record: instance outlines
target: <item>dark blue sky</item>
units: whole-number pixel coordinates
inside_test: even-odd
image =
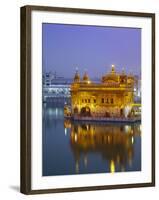
[[[90,26],[73,25],[53,24],[43,24],[42,28],[43,38],[43,70],[47,71],[57,72],[57,75],[71,78],[74,74],[77,66],[82,76],[86,68],[88,73],[92,78],[96,77],[100,77],[111,69],[111,65],[114,64],[117,71],[121,71],[124,66],[127,73],[131,72],[135,74],[140,74],[141,68],[141,29],[127,28],[112,27]]]

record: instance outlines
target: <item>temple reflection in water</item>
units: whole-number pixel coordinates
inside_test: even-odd
[[[63,113],[63,107],[57,107],[51,103],[46,103],[43,108],[43,173],[42,171],[43,176],[63,175],[84,174],[119,172],[140,171],[141,169],[141,122],[135,123],[117,123],[82,121],[76,121],[64,118]]]
[[[87,156],[90,154],[100,154],[102,160],[107,160],[109,167],[109,172],[121,171],[125,171],[126,166],[133,167],[132,165],[134,154],[134,146],[136,137],[140,137],[141,131],[141,124],[114,124],[90,123],[82,122],[84,123],[74,122],[69,120],[65,120],[64,125],[65,129],[70,129],[70,143],[71,149],[73,153],[75,161],[75,167],[76,173],[80,173],[79,164],[82,159],[86,169],[89,161]]]

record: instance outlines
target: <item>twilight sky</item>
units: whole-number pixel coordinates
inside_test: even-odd
[[[92,26],[72,25],[56,24],[42,24],[43,44],[43,70],[47,72],[49,71],[56,72],[58,76],[63,76],[71,79],[74,75],[77,66],[81,77],[86,69],[91,78],[97,77],[101,78],[102,75],[111,70],[111,65],[114,64],[116,71],[121,71],[124,66],[127,73],[140,74],[141,68],[141,29],[127,28],[110,27]]]

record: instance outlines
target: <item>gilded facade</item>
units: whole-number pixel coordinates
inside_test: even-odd
[[[123,117],[128,118],[134,116],[133,104],[134,106],[134,91],[135,77],[131,74],[127,75],[124,70],[120,73],[116,73],[114,64],[112,66],[111,71],[103,76],[100,83],[96,83],[91,81],[86,71],[81,79],[79,74],[77,70],[74,77],[74,81],[71,86],[71,116],[92,117]]]

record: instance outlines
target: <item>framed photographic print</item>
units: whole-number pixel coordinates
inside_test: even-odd
[[[114,11],[34,6],[23,6],[21,10],[21,192],[27,194],[62,192],[124,188],[154,186],[155,182],[155,13],[145,13]]]

